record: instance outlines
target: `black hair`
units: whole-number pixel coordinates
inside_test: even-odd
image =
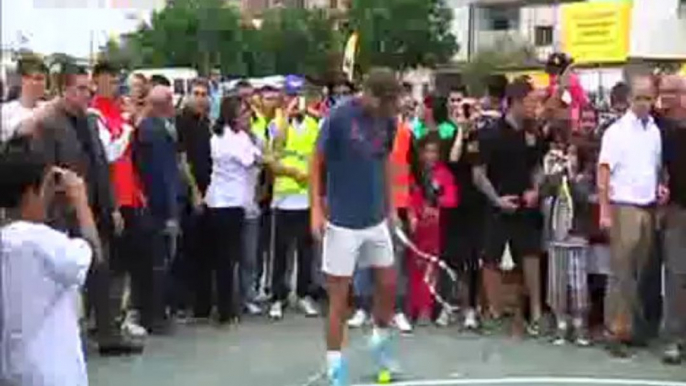
[[[31,143],[31,138],[28,136],[15,136],[5,143],[0,151],[0,207],[9,209],[20,207],[24,195],[29,189],[33,189],[37,191],[41,188],[47,169],[47,165],[43,156],[33,149]]]
[[[88,75],[87,69],[83,66],[78,65],[70,60],[58,61],[51,66],[50,83],[50,88],[54,91],[60,94],[64,91],[66,87],[74,84],[76,76]]]
[[[550,54],[546,62],[545,67],[545,73],[552,75],[559,75],[563,73],[573,62],[572,58],[568,57],[565,53],[555,52]]]
[[[467,90],[466,86],[462,85],[454,85],[450,87],[448,91],[450,93],[460,93],[464,95],[465,96],[467,96]]]
[[[158,74],[153,74],[150,78],[151,87],[158,86],[162,86],[171,87],[172,84],[168,78],[162,75]]]
[[[508,80],[506,76],[501,74],[496,74],[488,77],[486,81],[486,87],[487,93],[489,97],[496,98],[500,100],[504,99],[506,94],[506,90],[508,86]]]
[[[49,70],[41,58],[34,54],[26,54],[18,60],[17,68],[18,72],[21,76],[25,76],[38,73],[47,74]]]
[[[200,87],[204,88],[209,91],[210,86],[208,80],[204,78],[195,78],[191,83],[191,89],[196,87]]]
[[[440,124],[444,122],[448,122],[450,121],[447,103],[447,98],[443,96],[434,96],[431,100],[431,108],[433,116],[434,121],[436,124]]]
[[[611,90],[610,95],[611,104],[620,103],[628,103],[631,91],[630,86],[626,83],[622,82],[618,82],[613,86]]]
[[[101,61],[97,63],[96,63],[93,68],[93,76],[96,77],[103,74],[116,75],[120,72],[118,70],[111,62],[105,61]]]
[[[236,83],[235,88],[245,88],[249,87],[252,88],[252,84],[246,79],[241,79]]]
[[[424,150],[429,145],[436,145],[440,152],[441,141],[440,134],[435,131],[430,131],[417,142],[417,147],[420,152]]]
[[[213,132],[217,135],[223,135],[225,128],[225,126],[234,127],[237,119],[239,115],[242,102],[240,98],[233,95],[222,98],[220,109],[220,114],[213,127]]]
[[[507,86],[506,92],[507,102],[510,107],[514,102],[518,102],[524,100],[534,89],[531,83],[528,79],[524,78],[517,78],[511,83]]]

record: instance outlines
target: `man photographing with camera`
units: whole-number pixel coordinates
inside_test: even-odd
[[[48,166],[41,155],[30,150],[30,138],[20,137],[10,141],[0,154],[0,206],[7,211],[6,223],[0,230],[0,305],[0,333],[3,337],[3,343],[0,347],[0,384],[56,384],[87,385],[87,374],[80,336],[78,315],[73,303],[92,263],[99,264],[97,251],[99,243],[95,221],[88,203],[87,188],[82,178],[70,170]],[[46,225],[49,203],[56,193],[61,195],[74,215],[76,227],[82,236],[74,239]]]
[[[115,318],[119,313],[121,294],[119,290],[113,297],[110,291],[109,243],[113,235],[118,211],[114,202],[107,159],[94,122],[88,119],[86,112],[91,98],[90,79],[85,69],[70,63],[59,63],[52,73],[59,96],[38,111],[22,125],[18,134],[30,137],[32,150],[40,155],[48,166],[57,166],[74,172],[85,181],[88,199],[95,220],[98,237],[93,237],[93,247],[96,263],[91,267],[87,281],[89,301],[95,311],[98,349],[102,355],[115,355],[142,352],[142,345],[123,336],[115,323]],[[57,194],[47,209],[47,223],[57,229],[74,236],[82,236],[73,212],[62,194]]]

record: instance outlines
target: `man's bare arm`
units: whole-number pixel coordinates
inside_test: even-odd
[[[489,200],[493,205],[500,206],[500,197],[493,186],[487,175],[486,168],[484,165],[479,165],[472,168],[472,175],[473,181],[475,185]]]
[[[599,164],[597,171],[597,179],[598,197],[599,203],[601,210],[608,209],[610,204],[609,193],[610,171],[610,167],[606,164]]]
[[[463,128],[458,128],[457,133],[449,154],[449,158],[450,162],[457,162],[460,160],[463,153],[464,142],[463,140],[465,133]]]
[[[534,169],[532,173],[532,188],[537,191],[539,191],[542,185],[545,180],[545,174],[542,165],[537,165]]]
[[[319,149],[315,149],[312,159],[310,171],[310,200],[313,210],[318,210],[323,213],[324,204],[322,182],[321,176],[325,169],[324,158]]]
[[[396,214],[394,213],[395,207],[393,193],[393,180],[394,166],[389,156],[386,160],[385,165],[384,187],[385,187],[384,193],[386,198],[385,202],[387,206],[386,210],[389,218],[394,218]]]

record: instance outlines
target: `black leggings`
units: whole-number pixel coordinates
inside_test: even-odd
[[[299,298],[311,295],[313,279],[313,265],[314,244],[310,231],[309,210],[278,210],[274,212],[276,224],[275,230],[274,263],[272,275],[272,288],[274,300],[283,302],[288,296],[289,291],[288,284],[288,265],[290,248],[295,245],[297,260],[297,285],[296,292]]]
[[[475,209],[467,207],[441,209],[440,217],[441,247],[441,257],[458,275],[458,283],[453,283],[448,274],[442,271],[439,281],[440,285],[439,291],[442,297],[449,301],[452,297],[454,285],[457,284],[465,289],[469,308],[477,307],[477,301],[479,281],[479,260],[482,248],[483,213]]]
[[[220,322],[226,322],[238,316],[238,311],[234,302],[234,269],[242,254],[242,234],[244,218],[244,209],[237,207],[230,208],[207,208],[207,241],[208,252],[207,256],[198,256],[196,282],[196,295],[195,314],[199,317],[209,317],[212,306],[212,275],[214,274],[217,298],[217,308]]]

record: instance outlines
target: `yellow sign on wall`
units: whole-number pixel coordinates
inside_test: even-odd
[[[594,63],[617,62],[625,61],[628,57],[631,13],[632,5],[631,0],[599,0],[595,1],[566,4],[562,6],[563,38],[563,45],[566,53],[572,57],[576,63]]]

